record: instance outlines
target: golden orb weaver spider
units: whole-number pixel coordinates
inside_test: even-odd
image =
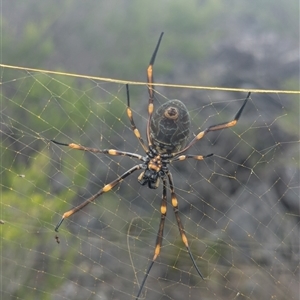
[[[187,146],[186,145],[189,136],[190,124],[190,119],[188,111],[184,104],[178,100],[170,100],[163,104],[154,113],[154,94],[153,67],[158,49],[164,33],[161,34],[147,69],[147,86],[149,95],[148,106],[148,119],[146,132],[148,147],[145,143],[140,133],[135,124],[130,106],[129,88],[126,84],[127,100],[127,114],[131,124],[131,128],[146,154],[145,156],[133,153],[111,149],[99,149],[87,147],[73,143],[68,144],[62,143],[52,140],[53,143],[79,150],[95,153],[101,153],[113,156],[126,156],[138,159],[142,162],[134,166],[117,178],[103,187],[95,194],[76,207],[64,213],[60,221],[55,228],[56,233],[64,220],[80,210],[93,201],[101,195],[109,191],[124,179],[137,170],[142,170],[142,173],[138,176],[138,180],[141,185],[148,185],[149,188],[156,189],[159,185],[160,178],[163,184],[162,198],[160,207],[161,217],[155,245],[154,255],[147,269],[139,289],[136,299],[140,296],[145,283],[152,267],[160,252],[163,238],[164,225],[167,211],[167,181],[169,185],[171,196],[171,203],[176,219],[181,238],[187,250],[193,264],[197,272],[202,279],[204,278],[197,265],[191,252],[182,222],[179,215],[177,196],[175,192],[172,176],[168,166],[171,162],[178,161],[182,161],[189,158],[201,160],[212,155],[187,155],[183,154],[193,145],[199,140],[203,138],[208,132],[225,129],[236,125],[249,98],[251,93],[249,92],[242,105],[232,121],[210,126],[197,134]]]

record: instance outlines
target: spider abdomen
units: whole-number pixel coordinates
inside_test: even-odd
[[[160,106],[153,114],[150,123],[150,138],[152,143],[156,149],[160,153],[176,153],[184,148],[189,137],[190,127],[190,119],[189,114],[185,105],[181,101],[177,100],[169,100],[169,101]]]

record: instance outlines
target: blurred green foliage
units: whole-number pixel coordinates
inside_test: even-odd
[[[78,253],[78,240],[71,235],[65,239],[72,239],[73,247],[68,248],[68,252],[57,252],[53,231],[57,216],[74,205],[81,187],[85,187],[93,165],[83,153],[63,151],[59,154],[57,148],[49,145],[49,139],[69,140],[75,137],[83,142],[89,139],[96,143],[101,138],[115,144],[122,135],[124,123],[120,121],[123,117],[126,103],[125,90],[114,87],[118,92],[116,99],[106,91],[110,89],[92,81],[80,80],[65,76],[51,76],[41,73],[30,73],[2,68],[1,73],[1,198],[1,218],[6,222],[1,228],[1,256],[16,258],[15,266],[8,260],[1,264],[5,274],[2,279],[7,288],[7,296],[16,299],[51,299],[51,290],[63,283],[60,277],[53,276],[60,265],[65,265],[62,277],[66,278],[73,267],[70,263]],[[175,77],[177,82],[199,83],[197,76],[201,62],[209,57],[215,43],[235,35],[242,39],[245,34],[251,32],[255,34],[263,31],[278,35],[283,41],[299,39],[299,3],[295,1],[240,1],[202,0],[180,1],[85,1],[81,2],[65,1],[43,1],[29,0],[24,3],[17,1],[7,1],[2,3],[1,37],[2,41],[2,63],[41,69],[57,70],[106,77],[146,81],[145,70],[160,32],[165,31],[167,36],[161,49],[156,67],[156,78],[170,81]],[[38,264],[49,264],[50,256],[57,257],[57,265],[47,266],[47,274],[42,274],[40,278],[34,278]],[[132,103],[142,102],[145,108],[145,92],[140,93],[133,89],[131,93]],[[299,82],[292,78],[273,89],[284,88],[297,89]],[[117,204],[108,197],[108,209],[115,211]],[[18,264],[26,260],[28,265],[19,273]],[[38,261],[46,247],[49,254],[45,255],[42,262]],[[223,253],[220,245],[215,243],[216,253]],[[293,124],[286,127],[286,123],[281,126],[289,131]],[[17,248],[30,249],[25,254]],[[57,173],[61,173],[60,179],[55,183]],[[38,287],[39,292],[29,287]],[[106,131],[99,127],[103,123]],[[120,133],[116,137],[111,133]],[[298,113],[295,106],[294,114]]]

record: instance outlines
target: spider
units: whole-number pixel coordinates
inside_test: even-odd
[[[167,210],[167,185],[169,185],[171,197],[171,203],[176,219],[180,235],[195,268],[200,277],[204,279],[203,275],[199,269],[191,252],[185,231],[179,215],[178,203],[173,182],[172,175],[169,169],[169,164],[175,161],[181,161],[192,158],[198,160],[202,160],[212,155],[188,155],[184,153],[209,132],[225,129],[236,125],[249,98],[251,93],[249,92],[241,107],[231,121],[211,126],[200,132],[187,144],[190,128],[190,119],[188,111],[185,105],[180,100],[169,100],[154,111],[154,94],[153,67],[158,50],[163,36],[162,32],[151,58],[147,71],[147,87],[149,95],[148,106],[148,117],[146,133],[148,146],[144,141],[140,133],[135,124],[130,106],[129,86],[126,84],[127,100],[127,115],[130,121],[132,130],[146,154],[145,156],[133,153],[111,149],[99,149],[87,147],[74,143],[67,144],[52,140],[53,143],[73,149],[96,153],[100,153],[113,156],[128,156],[142,161],[131,168],[111,182],[105,185],[95,194],[76,207],[64,213],[61,219],[55,228],[56,233],[64,220],[82,209],[101,195],[108,192],[124,179],[136,171],[142,170],[141,174],[138,176],[138,180],[141,185],[146,185],[151,189],[157,189],[161,179],[163,187],[160,210],[161,216],[153,257],[147,269],[137,294],[136,299],[140,296],[145,283],[153,265],[160,253]]]

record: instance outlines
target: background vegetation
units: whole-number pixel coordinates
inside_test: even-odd
[[[55,243],[54,226],[63,212],[87,198],[102,186],[133,165],[131,159],[90,155],[62,149],[49,143],[53,138],[63,142],[76,142],[93,147],[118,149],[142,153],[130,130],[126,114],[126,97],[124,85],[10,69],[1,67],[1,218],[1,299],[134,299],[145,270],[152,256],[159,219],[160,189],[153,191],[140,187],[134,175],[113,192],[106,195],[93,206],[64,223],[59,234],[60,244]],[[136,81],[146,81],[145,70],[160,33],[165,32],[155,65],[155,82],[242,88],[282,89],[299,90],[299,1],[283,1],[195,1],[43,1],[29,0],[25,2],[13,0],[2,2],[1,29],[1,64]],[[199,294],[205,299],[299,299],[299,96],[276,94],[253,94],[237,128],[207,138],[190,152],[202,154],[215,153],[214,157],[204,162],[188,162],[174,165],[174,176],[180,203],[180,209],[197,263],[208,280],[202,281],[198,278],[184,249],[170,208],[162,254],[146,284],[145,299],[199,299]],[[212,124],[229,120],[238,109],[245,94],[240,93],[197,91],[189,89],[159,87],[156,103],[163,103],[167,97],[182,99],[190,110],[194,133]],[[146,86],[130,87],[131,102],[140,131],[145,133],[147,98]]]

